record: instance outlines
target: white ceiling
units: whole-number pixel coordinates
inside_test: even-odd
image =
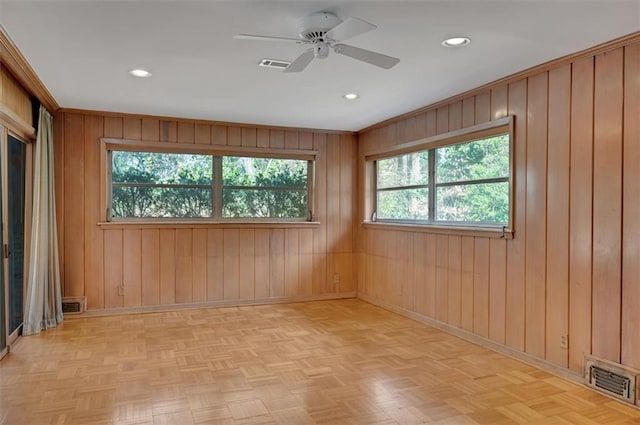
[[[322,129],[357,130],[547,61],[639,30],[639,0],[457,1],[337,1],[333,0],[233,1],[0,0],[0,22],[62,107]],[[304,72],[296,74],[256,66],[260,58],[294,60],[306,47],[294,44],[233,40],[234,34],[247,33],[289,37],[297,36],[301,17],[317,11],[332,11],[342,18],[352,15],[378,25],[378,29],[351,39],[347,43],[401,58],[399,65],[387,71],[334,53],[327,60],[314,60]],[[473,38],[471,45],[463,49],[444,49],[439,43],[448,36],[462,34]],[[126,71],[136,67],[148,68],[154,75],[149,79],[134,79]],[[341,98],[342,93],[357,91],[362,97],[352,103]]]

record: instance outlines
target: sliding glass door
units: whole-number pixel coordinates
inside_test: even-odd
[[[7,323],[8,314],[7,301],[7,295],[8,289],[5,284],[4,273],[4,261],[0,261],[0,359],[7,353],[7,332],[8,328]],[[0,125],[0,148],[6,146],[6,131],[4,127]],[[0,212],[3,211],[2,205],[3,197],[3,185],[0,184]],[[0,247],[4,247],[4,228],[0,233]],[[0,176],[3,176],[3,161],[0,161]]]
[[[0,263],[0,358],[5,354],[20,333],[23,320],[25,277],[25,238],[26,201],[29,191],[27,186],[28,145],[21,140],[7,131],[6,127],[0,126],[0,215],[2,227],[0,234],[0,244],[2,255]]]
[[[8,301],[9,307],[8,332],[10,336],[16,332],[23,322],[24,283],[25,235],[25,188],[26,166],[26,144],[9,134],[7,149],[7,214],[8,234],[7,247],[5,255],[8,259]]]

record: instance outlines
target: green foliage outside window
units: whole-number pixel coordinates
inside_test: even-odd
[[[119,217],[207,217],[212,215],[212,157],[207,155],[117,151],[112,151],[112,216]]]
[[[176,154],[148,152],[112,151],[112,216],[118,218],[199,218],[214,217],[216,207],[223,217],[262,218],[305,218],[307,214],[307,161],[269,158],[223,157],[218,164],[222,163],[222,182],[216,182],[213,177],[214,157],[210,155],[196,154]],[[223,197],[219,202],[213,199],[214,187],[218,184]]]
[[[292,218],[303,218],[307,216],[307,161],[269,158],[223,157],[222,168],[223,172],[223,204],[222,213],[223,217]]]
[[[507,134],[485,139],[436,149],[436,185],[443,183],[461,183],[456,185],[438,187],[436,194],[436,210],[437,220],[444,221],[490,223],[507,224],[509,220],[509,186],[507,181],[497,181],[482,183],[472,183],[477,180],[494,179],[501,179],[506,180],[509,176],[509,138]]]
[[[509,220],[509,185],[510,169],[509,134],[504,134],[479,140],[446,146],[376,161],[377,183],[377,218],[383,220],[405,220],[409,221],[507,224]],[[429,181],[429,166],[435,167],[435,181]],[[430,195],[435,209],[429,212]],[[430,162],[429,155],[434,155]]]

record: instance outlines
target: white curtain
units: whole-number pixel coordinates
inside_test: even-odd
[[[34,163],[33,213],[31,230],[29,275],[24,318],[23,335],[39,334],[41,330],[56,326],[63,321],[56,220],[54,173],[53,142],[52,116],[46,109],[41,106],[39,116]]]

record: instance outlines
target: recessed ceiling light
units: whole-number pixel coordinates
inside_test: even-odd
[[[152,75],[149,71],[142,69],[133,69],[129,71],[130,74],[135,77],[144,78],[151,77]]]
[[[442,42],[443,47],[461,47],[469,45],[471,41],[471,39],[467,37],[458,36],[456,37],[452,37],[447,39]]]
[[[347,99],[348,100],[355,100],[359,98],[359,95],[355,93],[348,93],[344,95],[343,94],[343,98]]]

